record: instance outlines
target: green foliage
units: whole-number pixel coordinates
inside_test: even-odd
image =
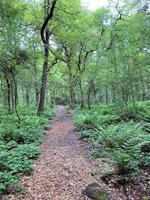
[[[102,105],[96,105],[91,108],[93,109],[88,110],[86,109],[81,112],[82,113],[78,112],[79,113],[75,116],[74,121],[74,122],[79,129],[94,129],[99,127],[100,125],[103,126],[110,124],[114,124],[120,121],[121,120],[119,115],[115,114],[115,110],[113,105],[109,105],[108,108],[106,105],[100,104]]]
[[[85,114],[81,114],[76,116],[74,121],[76,125],[79,129],[91,129],[95,128],[96,124],[95,120],[94,119],[95,116],[93,115],[91,115],[87,113]]]
[[[150,122],[150,101],[140,102],[142,101],[138,102],[137,102],[134,109],[133,105],[130,104],[122,109],[122,111],[118,113],[122,119],[127,120],[133,119],[134,120],[139,121],[143,120],[149,122]]]
[[[136,147],[133,147],[131,152],[131,148],[130,150],[123,149],[121,148],[115,149],[111,155],[112,155],[113,163],[117,166],[118,174],[122,175],[127,174],[133,173],[132,174],[134,173],[132,172],[138,172],[138,167],[139,163],[138,156],[139,154],[137,152]]]
[[[18,124],[15,115],[7,115],[3,113],[0,117],[0,173],[0,194],[6,193],[8,192],[12,192],[14,187],[18,181],[20,176],[23,174],[29,175],[32,171],[32,159],[36,159],[40,152],[39,145],[42,141],[43,137],[43,130],[42,126],[48,122],[47,115],[39,116],[41,117],[35,116],[35,111],[32,109],[27,111],[27,110],[20,109],[21,117],[21,124]]]
[[[115,112],[117,113],[117,110],[109,110],[110,115],[105,111],[103,106],[94,106],[90,111],[85,109],[83,112],[79,113],[75,117],[75,122],[80,129],[80,133],[79,134],[81,139],[85,138],[89,139],[92,143],[94,148],[92,153],[97,157],[102,156],[106,157],[111,158],[112,162],[116,167],[117,171],[120,176],[125,178],[129,174],[136,174],[141,166],[150,166],[150,154],[149,150],[150,140],[150,135],[145,132],[146,128],[149,124],[149,123],[142,121],[139,123],[133,121],[125,122],[122,120],[120,118]],[[87,121],[97,126],[91,126],[90,129],[87,125]],[[142,109],[140,104],[138,108],[139,110]],[[127,111],[127,115],[129,114]]]
[[[12,141],[14,141],[18,143],[18,144],[31,143],[39,143],[41,142],[41,138],[42,134],[40,129],[39,128],[35,128],[35,123],[33,129],[30,124],[30,126],[25,126],[25,128],[23,128],[23,126],[20,128],[15,127],[17,126],[13,126],[10,124],[2,124],[4,125],[0,126],[0,140],[7,142]],[[40,124],[39,122],[38,125]],[[30,121],[32,121],[31,119]]]
[[[87,129],[83,130],[80,130],[79,135],[81,140],[82,139],[87,138],[91,139],[95,140],[94,139],[99,137],[99,132],[100,134],[99,130],[100,129],[102,128],[100,126],[99,129],[90,130],[92,129],[86,130]]]
[[[150,101],[146,101],[148,102],[138,102],[138,113],[141,117],[142,119],[147,121],[150,122]]]
[[[4,194],[5,192],[9,192],[9,189],[15,185],[18,181],[19,180],[18,176],[15,176],[10,173],[11,172],[0,172],[0,194]]]
[[[94,104],[100,102],[105,104],[93,105],[91,110],[83,109],[82,113],[78,110],[74,121],[80,131],[80,138],[88,138],[95,146],[95,152],[97,155],[104,154],[111,157],[114,163],[122,173],[136,169],[141,165],[149,166],[150,158],[148,151],[142,151],[149,145],[150,121],[150,102],[145,100],[150,99],[149,84],[149,68],[150,64],[149,49],[149,37],[150,33],[149,24],[149,5],[143,1],[119,1],[117,6],[120,12],[116,12],[116,7],[115,2],[111,1],[112,8],[101,8],[91,12],[85,8],[84,9],[80,0],[64,0],[57,1],[53,16],[53,20],[47,25],[47,29],[52,30],[50,40],[49,48],[51,51],[51,59],[48,59],[49,63],[45,75],[47,75],[46,100],[47,104],[53,101],[56,95],[67,101],[75,96],[77,101],[83,99],[84,103]],[[17,174],[31,172],[31,159],[38,155],[38,149],[35,148],[42,140],[42,128],[45,123],[45,129],[49,128],[46,118],[52,118],[53,114],[51,110],[46,109],[45,113],[39,117],[35,116],[38,109],[33,106],[38,104],[38,97],[40,90],[43,56],[43,48],[40,44],[41,40],[38,30],[42,25],[45,12],[43,9],[43,1],[39,1],[7,0],[0,0],[0,82],[1,86],[0,93],[0,111],[0,172],[8,174],[12,176],[11,171]],[[8,184],[7,182],[8,178],[4,176],[1,182],[0,191],[7,190]],[[15,99],[17,102],[17,108],[22,121],[19,125],[16,114],[6,114],[15,112]],[[48,1],[44,1],[46,10],[50,11],[49,5]],[[56,68],[52,67],[56,57],[57,61]],[[125,163],[127,168],[122,168]]]

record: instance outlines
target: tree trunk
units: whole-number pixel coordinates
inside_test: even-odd
[[[38,88],[35,88],[35,101],[36,107],[38,105],[39,101],[39,92]]]
[[[91,91],[93,99],[92,97],[92,103],[96,103],[96,99],[97,93],[95,87],[94,80],[91,80]]]
[[[14,75],[13,71],[11,72],[12,76],[14,85],[14,104],[15,110],[18,120],[19,124],[21,121],[18,111],[17,107],[18,101],[18,93],[17,84],[15,79],[15,75]]]
[[[109,102],[108,97],[108,88],[109,87],[105,86],[105,96],[106,104],[110,103]]]
[[[35,57],[34,60],[34,86],[35,96],[35,100],[34,101],[36,106],[38,106],[39,100],[39,94],[38,79],[37,64],[37,57]],[[36,48],[34,44],[33,45],[33,47],[36,55]]]
[[[81,108],[84,108],[84,96],[83,92],[82,83],[81,76],[79,81],[80,95],[80,104]]]
[[[27,87],[26,92],[26,104],[28,108],[29,106],[29,91]]]
[[[7,85],[7,105],[8,103],[7,107],[8,113],[11,113],[11,88],[9,80],[8,79],[6,75],[5,78]]]
[[[14,85],[12,80],[10,85],[11,87],[11,106],[12,110],[11,108],[13,114],[15,111],[15,105],[14,101],[15,103],[14,98]]]
[[[42,76],[42,80],[40,92],[40,96],[38,109],[37,114],[39,115],[43,112],[44,112],[45,97],[46,91],[47,79],[48,67],[49,49],[49,44],[50,32],[48,28],[47,27],[49,21],[52,20],[54,12],[55,7],[57,2],[57,0],[53,0],[51,3],[51,9],[50,6],[50,0],[45,1],[45,17],[44,22],[41,29],[41,39],[44,45],[44,49],[45,53],[44,56],[44,60]]]
[[[89,85],[88,88],[87,103],[88,101],[88,108],[91,109],[91,99],[92,85],[92,81],[90,81],[88,85]]]
[[[38,110],[38,114],[42,114],[40,113],[44,112],[45,98],[46,91],[47,79],[48,64],[49,52],[49,30],[46,30],[46,44],[44,46],[45,53],[44,60],[43,69],[42,76],[42,80],[40,92],[40,96]]]
[[[74,86],[73,81],[72,70],[70,60],[70,58],[67,64],[69,73],[69,84],[70,98],[70,102],[72,107],[74,107],[75,103],[76,103],[75,96]]]

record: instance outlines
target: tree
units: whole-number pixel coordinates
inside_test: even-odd
[[[40,97],[38,109],[38,114],[42,113],[44,110],[45,95],[46,89],[47,77],[48,67],[49,51],[49,47],[50,31],[48,26],[47,26],[49,21],[52,20],[55,8],[57,1],[58,0],[53,0],[51,5],[50,7],[50,2],[49,0],[45,0],[45,19],[41,29],[41,38],[44,45],[44,62],[43,66],[42,79],[40,93]]]

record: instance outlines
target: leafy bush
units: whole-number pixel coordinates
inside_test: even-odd
[[[138,113],[141,117],[143,119],[149,122],[150,122],[150,101],[145,101],[147,102],[138,102]]]
[[[31,126],[29,127],[33,126],[31,127],[36,127],[47,123],[47,119],[41,116],[40,117],[36,116],[32,116],[32,119],[31,116],[25,116],[23,117],[22,118],[22,122],[21,122],[23,126]]]
[[[94,129],[98,127],[100,125],[105,125],[114,124],[121,121],[120,116],[116,114],[112,114],[114,113],[114,109],[113,105],[108,106],[108,109],[106,105],[99,105],[97,106],[93,106],[91,110],[84,110],[81,112],[79,112],[75,115],[74,122],[78,128],[79,130],[88,129]]]
[[[0,151],[0,171],[3,171],[7,169],[7,165],[9,154],[7,151]]]
[[[19,125],[15,115],[6,115],[4,112],[0,117],[0,194],[11,192],[18,181],[21,174],[30,174],[32,171],[32,159],[36,159],[40,152],[38,145],[42,142],[43,136],[42,130],[43,130],[42,126],[48,122],[47,118],[47,114],[39,117],[35,115],[35,109],[27,110],[23,110],[21,107],[20,112],[21,122]],[[52,117],[52,111],[50,115]]]
[[[123,149],[121,148],[117,148],[119,149],[115,149],[112,154],[111,153],[113,159],[113,163],[117,166],[118,174],[124,175],[125,174],[133,173],[134,172],[138,172],[138,164],[139,166],[138,154],[136,150],[136,149],[133,148],[131,152]]]
[[[92,114],[93,112],[97,112],[97,114],[105,115],[109,115],[117,113],[116,112],[116,106],[113,104],[96,104],[98,105],[93,105],[89,112]]]
[[[137,138],[138,134],[141,137],[142,132],[140,128],[140,125],[135,125],[132,123],[121,123],[117,125],[111,125],[103,129],[102,130],[99,135],[98,141],[103,144],[108,148],[118,148],[120,147],[125,148],[127,144],[131,141],[133,142],[133,140],[131,139]]]
[[[38,147],[34,144],[24,144],[22,145],[18,145],[18,147],[14,150],[11,151],[12,155],[16,157],[19,156],[17,157],[21,156],[19,157],[25,157],[29,159],[34,159],[38,157],[36,156],[38,156],[40,152],[39,147]]]
[[[100,125],[101,123],[101,125],[105,125],[106,123],[106,125],[113,124],[117,123],[121,121],[120,117],[117,115],[102,115],[98,116],[98,117],[96,121],[96,123]]]
[[[84,109],[83,111],[78,113],[75,117],[75,123],[80,130],[79,134],[81,139],[84,138],[88,138],[92,143],[94,148],[93,153],[98,157],[102,156],[111,158],[112,162],[116,167],[118,174],[130,174],[130,173],[134,174],[138,172],[140,166],[150,166],[150,136],[149,131],[150,123],[142,121],[140,123],[138,122],[137,113],[133,112],[133,107],[129,106],[124,110],[125,122],[123,119],[123,115],[121,116],[117,110],[115,110],[113,105],[108,106],[108,110],[106,105],[96,105],[90,110]],[[148,117],[148,111],[144,109],[146,104],[147,109],[150,104],[145,102],[137,104],[137,108],[138,112],[144,112]],[[128,118],[128,122],[126,122],[127,117]],[[132,121],[129,121],[130,117]],[[136,121],[133,120],[136,119]]]
[[[92,140],[94,139],[95,140],[99,137],[99,133],[100,133],[98,129],[93,129],[95,130],[83,130],[79,132],[80,139],[88,138]]]
[[[74,122],[78,128],[79,129],[92,129],[96,127],[96,122],[94,118],[96,117],[94,115],[84,114],[86,115],[81,114],[79,115],[77,115],[74,120]]]
[[[9,188],[12,187],[18,182],[19,178],[18,176],[15,176],[10,173],[11,172],[0,172],[0,194],[5,194],[3,193],[9,192]]]
[[[18,128],[14,126],[8,125],[10,124],[6,125],[5,124],[2,126],[0,126],[0,140],[7,142],[12,141],[14,141],[18,143],[19,144],[30,143],[37,142],[37,143],[41,141],[42,135],[41,130],[38,128],[30,127],[22,128]]]
[[[110,154],[107,154],[112,157],[114,163],[118,165],[119,172],[122,173],[128,173],[133,170],[133,171],[137,170],[138,166],[143,165],[150,165],[149,158],[150,160],[149,154],[148,152],[142,153],[141,149],[144,144],[150,143],[150,135],[147,135],[144,131],[143,133],[142,128],[139,124],[127,123],[123,123],[121,124],[108,126],[108,127],[101,130],[97,136],[98,136],[95,140],[95,148],[101,148],[101,151],[106,151]]]

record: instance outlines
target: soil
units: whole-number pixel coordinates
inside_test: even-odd
[[[30,176],[23,176],[19,184],[25,188],[25,194],[11,195],[9,196],[10,200],[84,200],[88,198],[81,196],[83,190],[91,183],[96,182],[109,194],[109,200],[140,200],[136,193],[132,194],[133,191],[130,187],[130,194],[128,195],[124,193],[124,187],[120,186],[120,185],[116,187],[112,186],[112,183],[104,184],[99,175],[109,171],[113,171],[113,167],[104,159],[95,159],[90,156],[89,151],[91,147],[87,142],[79,139],[72,121],[73,112],[67,112],[63,106],[58,106],[55,110],[56,115],[55,119],[51,121],[53,129],[46,131],[45,139],[41,147],[41,153],[38,159],[34,162],[33,167],[33,174]]]

